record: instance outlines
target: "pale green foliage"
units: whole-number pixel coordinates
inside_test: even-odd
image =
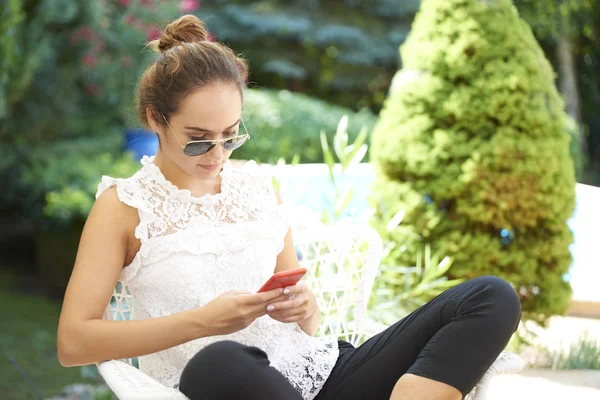
[[[449,257],[442,257],[438,254],[432,254],[430,247],[426,246],[423,253],[419,252],[414,266],[392,265],[385,263],[396,259],[397,252],[403,252],[407,248],[388,240],[385,244],[385,252],[382,257],[384,261],[380,267],[379,276],[376,281],[371,302],[373,313],[380,321],[390,324],[395,322],[409,313],[438,295],[445,290],[461,282],[461,279],[448,280],[444,275],[450,268],[452,263]],[[322,222],[331,224],[337,222],[354,195],[352,187],[343,191],[338,182],[339,178],[353,166],[361,162],[368,150],[367,140],[367,130],[363,128],[353,144],[348,144],[348,119],[345,115],[340,121],[333,139],[333,152],[330,147],[325,132],[321,130],[321,142],[325,163],[328,168],[331,184],[334,188],[333,209],[332,213],[326,207],[322,213]],[[386,227],[388,231],[400,230],[404,228],[401,224],[404,214],[399,212],[388,221]]]
[[[554,348],[549,348],[539,345],[535,345],[524,347],[521,351],[522,356],[526,363],[531,368],[545,368],[555,370],[600,370],[600,340],[585,330],[575,341],[566,346],[561,346]]]
[[[447,256],[442,258],[437,254],[432,254],[430,246],[426,246],[424,251],[417,253],[416,266],[389,265],[384,262],[380,267],[380,271],[375,283],[372,299],[372,314],[381,322],[390,325],[402,318],[448,289],[463,281],[462,279],[449,279],[445,276],[452,265],[452,260]],[[399,246],[392,242],[388,242],[385,251],[384,259],[390,260],[394,258],[391,253],[404,251],[405,247]]]
[[[367,137],[367,130],[363,127],[353,143],[348,144],[348,118],[345,114],[339,122],[333,141],[334,151],[330,149],[325,131],[321,131],[321,145],[323,152],[323,157],[328,168],[330,179],[335,192],[333,202],[333,209],[331,213],[326,207],[323,211],[322,217],[323,223],[332,223],[338,220],[352,199],[354,194],[352,186],[344,191],[341,188],[337,183],[336,178],[343,174],[348,170],[362,161],[367,153],[368,147],[366,143]],[[339,162],[336,166],[336,157]]]
[[[585,333],[580,336],[578,340],[570,345],[567,350],[549,351],[549,357],[552,361],[551,368],[556,369],[560,369],[571,370],[575,369],[594,370],[600,370],[600,343],[597,337]]]
[[[244,121],[252,138],[251,140],[235,152],[235,157],[241,159],[253,159],[258,161],[275,163],[281,156],[288,160],[297,155],[302,163],[323,162],[319,133],[322,129],[329,134],[334,132],[340,120],[344,115],[348,115],[348,137],[353,141],[358,135],[362,126],[370,132],[376,123],[376,117],[373,113],[366,109],[355,112],[346,108],[329,104],[323,101],[303,94],[280,90],[264,90],[250,89],[245,92],[243,114]]]

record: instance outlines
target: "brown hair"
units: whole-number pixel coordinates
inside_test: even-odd
[[[160,124],[164,124],[162,115],[168,118],[176,112],[182,99],[192,91],[215,82],[230,83],[235,83],[242,93],[245,86],[248,70],[246,62],[235,54],[230,48],[222,44],[208,40],[208,33],[202,21],[193,15],[185,15],[168,24],[158,39],[148,43],[149,47],[161,54],[156,61],[149,66],[142,76],[137,88],[137,110],[142,126],[149,127],[146,110],[150,108],[153,119]]]

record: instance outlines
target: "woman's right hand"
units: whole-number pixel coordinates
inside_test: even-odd
[[[247,327],[256,319],[267,314],[267,306],[274,300],[283,295],[281,289],[275,289],[261,293],[254,293],[236,290],[233,290],[222,294],[198,309],[202,313],[198,318],[202,318],[201,324],[207,324],[206,328],[212,331],[212,335],[222,335],[234,333]]]

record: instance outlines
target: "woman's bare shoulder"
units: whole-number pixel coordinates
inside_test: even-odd
[[[139,223],[139,215],[137,209],[127,204],[120,199],[118,193],[116,185],[105,190],[96,200],[93,206],[88,219],[97,223],[94,225],[106,226],[107,223],[114,224],[111,229],[119,228],[120,231],[128,236],[133,237],[134,230]]]

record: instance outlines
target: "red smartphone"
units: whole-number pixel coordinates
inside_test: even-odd
[[[283,271],[275,274],[271,276],[269,280],[259,289],[258,293],[264,292],[276,289],[294,285],[304,276],[307,271],[307,268],[299,268]]]

